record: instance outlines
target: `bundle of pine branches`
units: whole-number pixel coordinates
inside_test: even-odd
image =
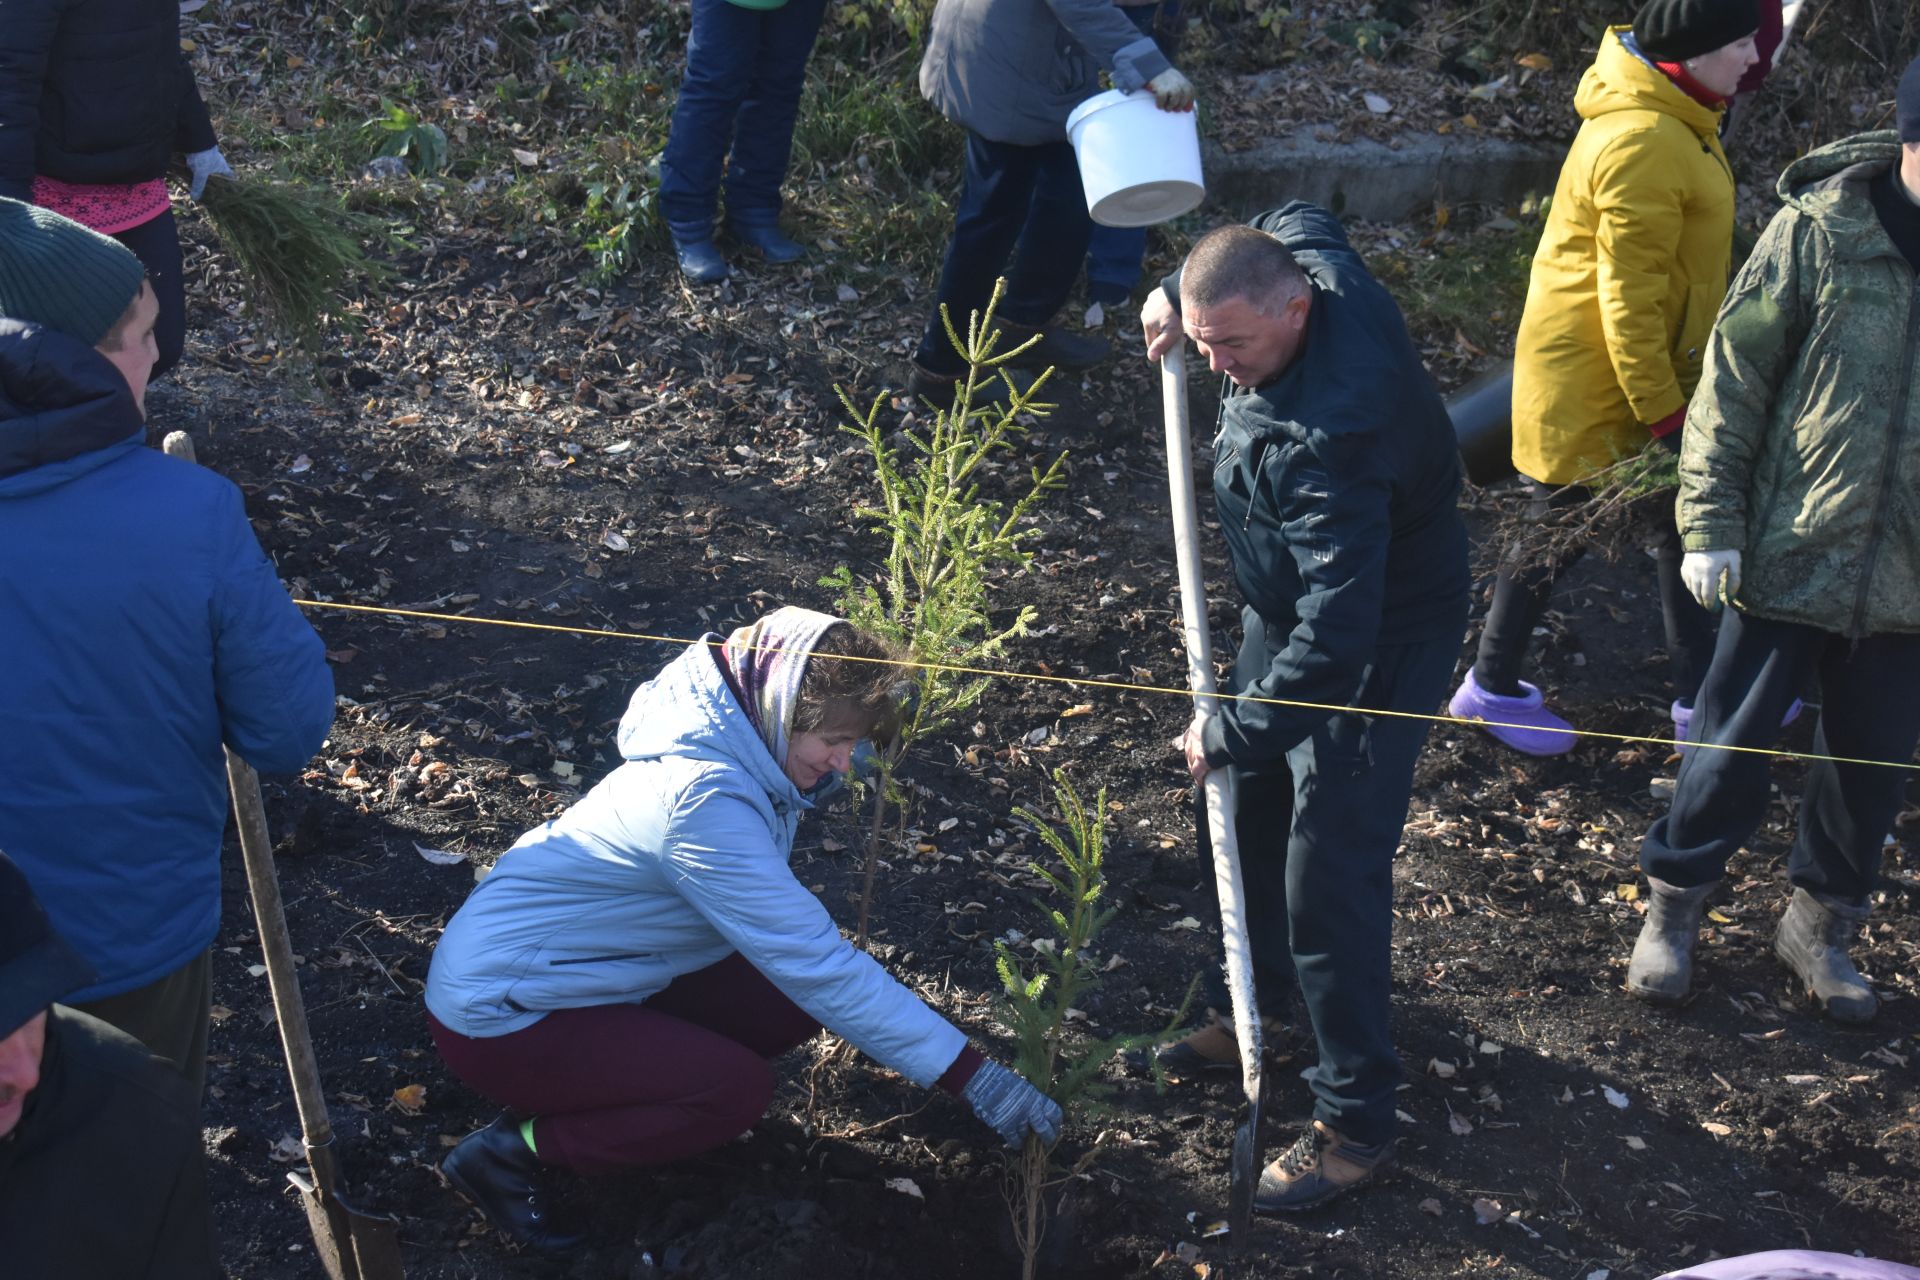
[[[200,202],[229,254],[239,266],[249,288],[250,305],[290,344],[311,355],[318,354],[320,337],[330,326],[346,322],[358,290],[387,276],[391,268],[369,256],[365,245],[391,240],[391,232],[380,218],[346,209],[338,197],[321,189],[273,182],[212,177]]]

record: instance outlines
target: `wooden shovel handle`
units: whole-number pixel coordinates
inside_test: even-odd
[[[225,753],[230,794],[278,1027],[284,1048],[307,1153],[317,1184],[330,1192],[334,1184],[333,1136],[294,961],[265,815],[264,803],[255,769],[228,748]],[[196,462],[193,442],[185,432],[170,432],[162,443],[165,454]]]

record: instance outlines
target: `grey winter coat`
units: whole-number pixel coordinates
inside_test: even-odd
[[[1100,91],[1099,70],[1110,70],[1115,87],[1131,93],[1172,66],[1153,40],[1144,36],[1111,0],[938,0],[919,75],[921,93],[948,119],[992,141],[1018,145],[1036,145],[1065,140],[1066,119],[1076,105]]]

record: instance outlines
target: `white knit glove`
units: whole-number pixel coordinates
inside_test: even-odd
[[[1162,110],[1172,112],[1184,112],[1194,107],[1195,89],[1191,81],[1175,68],[1169,68],[1148,82],[1147,88],[1154,94],[1157,106]]]
[[[1724,602],[1732,602],[1741,584],[1742,553],[1738,550],[1710,550],[1685,553],[1681,567],[1681,575],[1683,582],[1701,605],[1711,610],[1718,610]],[[1724,595],[1721,589],[1724,577]]]
[[[190,196],[197,201],[202,197],[208,177],[217,176],[233,179],[235,174],[217,146],[207,150],[191,153],[185,157],[191,173]]]

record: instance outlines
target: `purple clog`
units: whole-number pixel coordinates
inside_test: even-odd
[[[1481,721],[1489,734],[1502,743],[1525,754],[1542,757],[1563,754],[1571,750],[1578,740],[1570,724],[1545,708],[1542,694],[1538,687],[1520,681],[1523,693],[1518,697],[1493,694],[1479,686],[1470,667],[1462,684],[1449,702],[1449,713],[1462,719]]]

